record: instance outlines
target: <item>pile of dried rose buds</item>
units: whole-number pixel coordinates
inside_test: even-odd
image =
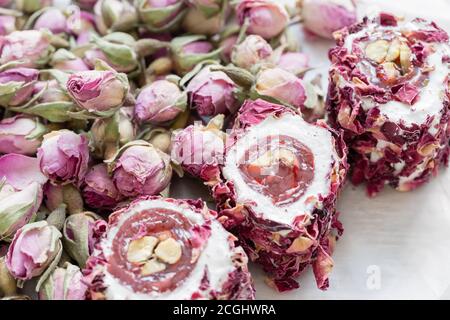
[[[392,16],[356,24],[356,10],[351,0],[304,0],[293,4],[272,0],[81,0],[77,1],[27,0],[0,0],[0,299],[28,299],[22,289],[26,280],[32,283],[40,299],[254,299],[255,293],[247,265],[248,259],[264,266],[269,284],[280,291],[298,288],[295,278],[311,265],[319,288],[326,289],[333,264],[331,254],[342,229],[335,206],[350,165],[357,163],[353,176],[366,178],[372,186],[369,163],[381,158],[384,166],[404,162],[408,169],[426,159],[427,174],[448,159],[449,111],[448,95],[419,130],[422,135],[412,137],[401,123],[392,129],[379,124],[380,105],[395,99],[413,106],[429,83],[440,89],[448,87],[448,62],[448,36],[434,25],[419,21],[400,29]],[[325,100],[326,89],[303,76],[312,69],[296,38],[301,29],[312,37],[337,38],[338,45],[332,52],[330,96]],[[171,199],[170,185],[174,175],[195,177],[209,187],[218,212],[208,209],[202,200]],[[393,145],[408,145],[408,154],[393,156]],[[390,171],[384,180],[398,186],[398,175]],[[408,171],[408,183],[422,177]],[[367,157],[382,152],[376,160]],[[405,86],[392,92],[399,82]]]

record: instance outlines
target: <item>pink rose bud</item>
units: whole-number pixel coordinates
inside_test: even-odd
[[[237,88],[236,84],[223,71],[211,71],[209,67],[206,67],[195,76],[189,83],[186,89],[189,96],[190,104],[191,108],[195,108],[200,116],[213,116],[219,114],[231,114],[235,112],[239,106],[237,100],[234,95],[234,92]]]
[[[247,31],[248,34],[256,34],[266,39],[270,39],[280,34],[285,28],[289,20],[289,16],[285,8],[281,4],[277,3],[279,1],[265,0],[243,0],[236,6],[236,14],[241,25],[248,24]]]
[[[86,71],[90,70],[90,69],[83,60],[75,55],[71,52],[65,49],[58,49],[53,55],[50,64],[53,68],[63,71],[70,72],[75,72]]]
[[[97,30],[103,35],[107,34],[112,31],[128,31],[134,28],[137,24],[137,15],[136,8],[127,0],[98,0],[94,7],[95,21]]]
[[[258,95],[274,98],[283,104],[287,104],[300,110],[304,107],[304,103],[306,99],[306,95],[304,86],[301,80],[293,74],[280,68],[271,68],[269,69],[263,69],[258,73],[254,89]]]
[[[59,260],[62,252],[61,234],[56,227],[50,225],[45,221],[39,221],[24,226],[17,231],[9,248],[6,258],[7,267],[14,278],[22,280],[28,280],[34,277],[41,275],[54,260]]]
[[[42,200],[42,185],[48,180],[40,171],[37,159],[18,154],[11,153],[0,157],[0,179],[5,181],[0,187],[0,239],[10,239],[18,229],[29,222],[33,219],[41,204]]]
[[[232,52],[231,57],[232,62],[237,66],[245,69],[250,70],[255,69],[264,64],[273,63],[273,50],[271,46],[261,37],[257,35],[249,35],[240,43],[235,46]]]
[[[142,195],[155,195],[159,193],[167,187],[172,177],[172,168],[170,164],[170,157],[147,142],[138,140],[127,144],[121,149],[116,157],[110,161],[113,173],[113,180],[120,193],[126,197],[134,197]]]
[[[187,0],[188,4],[196,9],[201,11],[204,16],[210,18],[220,13],[221,12],[224,0]]]
[[[322,37],[331,39],[333,38],[332,34],[336,31],[353,24],[357,22],[356,8],[351,0],[304,0],[301,11],[304,25],[309,31]]]
[[[194,66],[203,61],[208,60],[214,60],[219,58],[221,49],[214,49],[213,45],[209,42],[204,40],[206,38],[202,35],[194,35],[190,36],[183,36],[175,38],[171,41],[171,46],[173,58],[175,64],[175,68],[178,74],[182,75],[185,74],[194,68]]]
[[[80,267],[84,268],[87,258],[93,253],[95,245],[97,244],[101,236],[106,230],[106,222],[94,213],[88,212],[81,212],[83,213],[74,214],[67,217],[63,227],[63,243],[65,251],[75,260]]]
[[[58,81],[52,79],[47,81],[39,81],[35,84],[34,89],[33,96],[38,96],[36,101],[40,103],[45,103],[66,101],[65,102],[71,101],[70,97],[66,94],[65,90],[61,87]]]
[[[160,32],[175,29],[179,23],[184,14],[185,4],[183,0],[136,0],[135,5],[141,19],[149,31],[156,32]]]
[[[44,125],[40,123],[38,118],[34,118],[21,115],[18,115],[13,117],[4,119],[0,121],[0,153],[14,153],[26,155],[34,155],[41,143],[41,137],[47,131]]]
[[[92,10],[95,5],[96,4],[98,0],[78,0],[74,1],[79,5],[80,8],[87,10]]]
[[[57,8],[49,8],[42,12],[39,17],[35,20],[33,28],[34,30],[46,29],[50,30],[54,34],[62,33],[67,31],[67,20],[65,15]]]
[[[114,208],[120,200],[120,195],[109,174],[108,174],[106,165],[102,163],[94,166],[89,170],[84,179],[82,189],[83,198],[88,206],[95,209],[104,209],[106,210]]]
[[[173,120],[181,113],[185,111],[187,103],[187,98],[185,93],[181,91],[177,84],[167,80],[157,80],[142,89],[136,99],[135,118],[140,122],[147,122],[153,124],[164,124]]]
[[[79,191],[73,184],[59,185],[54,185],[48,182],[44,187],[45,204],[47,208],[51,211],[58,209],[62,204],[66,204],[66,210],[68,214],[73,214],[82,212],[84,209],[84,205],[82,197]]]
[[[89,155],[88,140],[83,136],[68,130],[64,129],[57,131],[53,131],[45,135],[41,146],[38,150],[37,154],[41,170],[50,180],[53,184],[64,184],[82,181],[86,173],[88,166]]]
[[[182,25],[183,28],[186,32],[194,34],[214,35],[219,33],[222,30],[226,16],[225,14],[220,14],[220,12],[214,15],[207,17],[202,10],[196,7],[192,7],[194,8],[189,8],[183,20]]]
[[[91,71],[78,72],[71,75],[67,82],[67,90],[69,94],[81,109],[98,116],[103,117],[110,117],[117,109],[121,107],[127,97],[129,86],[126,75],[109,70],[101,71],[93,70]]]
[[[96,34],[95,18],[92,13],[75,9],[68,17],[67,20],[66,25],[68,33],[72,34],[76,39],[76,44],[79,46],[88,44],[90,42],[91,34]]]
[[[6,8],[10,6],[13,0],[0,0],[0,7]]]
[[[26,103],[33,93],[34,87],[35,82],[38,80],[39,72],[38,70],[27,68],[13,68],[0,72],[0,105],[5,107],[12,106],[19,106]]]
[[[171,154],[172,160],[183,168],[188,173],[205,181],[212,181],[215,176],[219,173],[218,165],[222,164],[225,148],[225,143],[226,133],[220,130],[222,128],[224,116],[220,115],[212,119],[206,127],[199,123],[195,123],[182,130],[175,131],[172,137],[171,150]]]
[[[137,132],[137,125],[132,120],[134,107],[121,107],[111,118],[99,118],[95,120],[90,129],[91,142],[94,148],[93,155],[100,159],[109,159],[117,152],[120,147],[133,140],[135,140]]]
[[[16,17],[12,16],[2,15],[0,15],[0,36],[6,35],[16,30]]]
[[[294,74],[299,75],[303,73],[309,66],[309,61],[308,57],[305,53],[297,52],[287,52],[282,54],[277,64],[277,67],[281,68]]]
[[[66,262],[64,267],[57,267],[43,283],[39,291],[39,300],[85,300],[87,290],[87,286],[82,282],[83,276],[79,267]]]
[[[17,0],[15,1],[16,5],[16,9],[28,14],[32,13],[49,6],[52,4],[53,0]]]
[[[20,62],[20,66],[34,68],[44,66],[49,61],[50,56],[54,49],[50,44],[50,39],[51,35],[47,31],[28,30],[23,31],[15,31],[1,38],[0,41],[2,44],[0,47],[0,65],[10,62]]]
[[[221,59],[226,63],[232,62],[231,61],[231,56],[233,49],[236,44],[238,39],[238,35],[233,35],[223,39],[220,43],[220,48],[222,48],[221,54]]]

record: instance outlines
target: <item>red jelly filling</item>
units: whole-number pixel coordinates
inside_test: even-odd
[[[270,136],[263,139],[259,140],[257,144],[249,148],[240,162],[239,167],[246,183],[254,190],[271,198],[274,204],[280,206],[287,205],[296,201],[304,194],[312,182],[314,175],[314,157],[310,149],[299,141],[294,138],[289,136],[282,135],[280,136]]]
[[[122,280],[122,283],[132,287],[133,291],[142,293],[171,291],[175,289],[190,274],[194,267],[196,259],[192,259],[192,246],[190,242],[192,224],[183,216],[178,212],[166,209],[158,208],[146,210],[134,215],[123,223],[112,242],[112,254],[109,261],[108,272],[118,279]],[[144,237],[144,236],[165,237],[169,236],[176,240],[182,244],[182,255],[178,262],[174,264],[167,264],[165,270],[160,272],[145,276],[141,274],[142,265],[132,263],[127,260],[127,252],[130,241]]]

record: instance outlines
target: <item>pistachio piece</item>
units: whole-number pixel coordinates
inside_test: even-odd
[[[390,81],[394,80],[400,76],[400,73],[395,63],[391,62],[386,62],[382,64],[384,75],[385,80],[389,82]]]
[[[300,236],[294,240],[291,245],[287,250],[286,252],[289,253],[293,253],[306,251],[313,243],[313,242],[314,241],[309,238],[301,236]]]
[[[401,44],[399,39],[395,38],[391,43],[388,50],[385,60],[389,62],[397,60],[400,54],[400,48]]]
[[[131,241],[128,248],[127,255],[127,261],[134,263],[138,263],[143,262],[149,259],[152,255],[155,247],[159,240],[152,236],[143,236],[145,237]]]
[[[383,62],[387,54],[389,47],[389,42],[385,40],[378,40],[368,44],[365,50],[366,55],[369,59],[379,63]]]
[[[412,53],[409,47],[406,43],[402,43],[400,47],[400,63],[404,74],[408,73],[411,67],[411,61]]]
[[[158,259],[151,259],[144,264],[141,269],[141,275],[146,276],[163,271],[164,269],[165,271],[166,266],[165,264],[158,261],[156,260]]]
[[[172,264],[176,263],[181,257],[182,253],[182,249],[180,243],[176,241],[176,240],[172,238],[169,238],[159,243],[155,250],[155,254],[158,258],[167,263]]]

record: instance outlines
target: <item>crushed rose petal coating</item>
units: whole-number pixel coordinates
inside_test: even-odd
[[[388,184],[401,191],[409,191],[423,184],[436,174],[440,165],[448,162],[450,132],[448,128],[450,113],[449,69],[450,53],[447,34],[435,24],[419,19],[405,21],[383,12],[379,17],[372,20],[367,19],[336,34],[337,46],[328,53],[333,64],[330,70],[330,83],[327,101],[328,116],[332,127],[345,129],[345,139],[349,146],[353,167],[351,179],[356,184],[367,182],[368,193],[373,196]]]
[[[153,196],[138,198],[127,206],[115,212],[110,216],[107,230],[87,263],[84,280],[89,288],[88,298],[93,299],[204,299],[254,299],[254,291],[251,277],[247,267],[247,257],[242,248],[234,245],[236,238],[227,232],[215,218],[216,213],[208,209],[203,201],[197,200],[178,200]]]
[[[322,122],[310,124],[303,120],[299,114],[284,106],[267,102],[259,99],[255,101],[247,100],[240,109],[227,144],[224,163],[220,166],[221,176],[214,181],[209,182],[218,207],[219,220],[228,229],[236,234],[251,260],[261,264],[268,275],[270,284],[280,291],[290,290],[299,287],[295,278],[308,266],[312,264],[318,287],[325,290],[328,286],[328,277],[333,263],[331,257],[335,240],[343,231],[335,208],[336,198],[343,184],[347,169],[346,148],[339,133],[331,130]]]

